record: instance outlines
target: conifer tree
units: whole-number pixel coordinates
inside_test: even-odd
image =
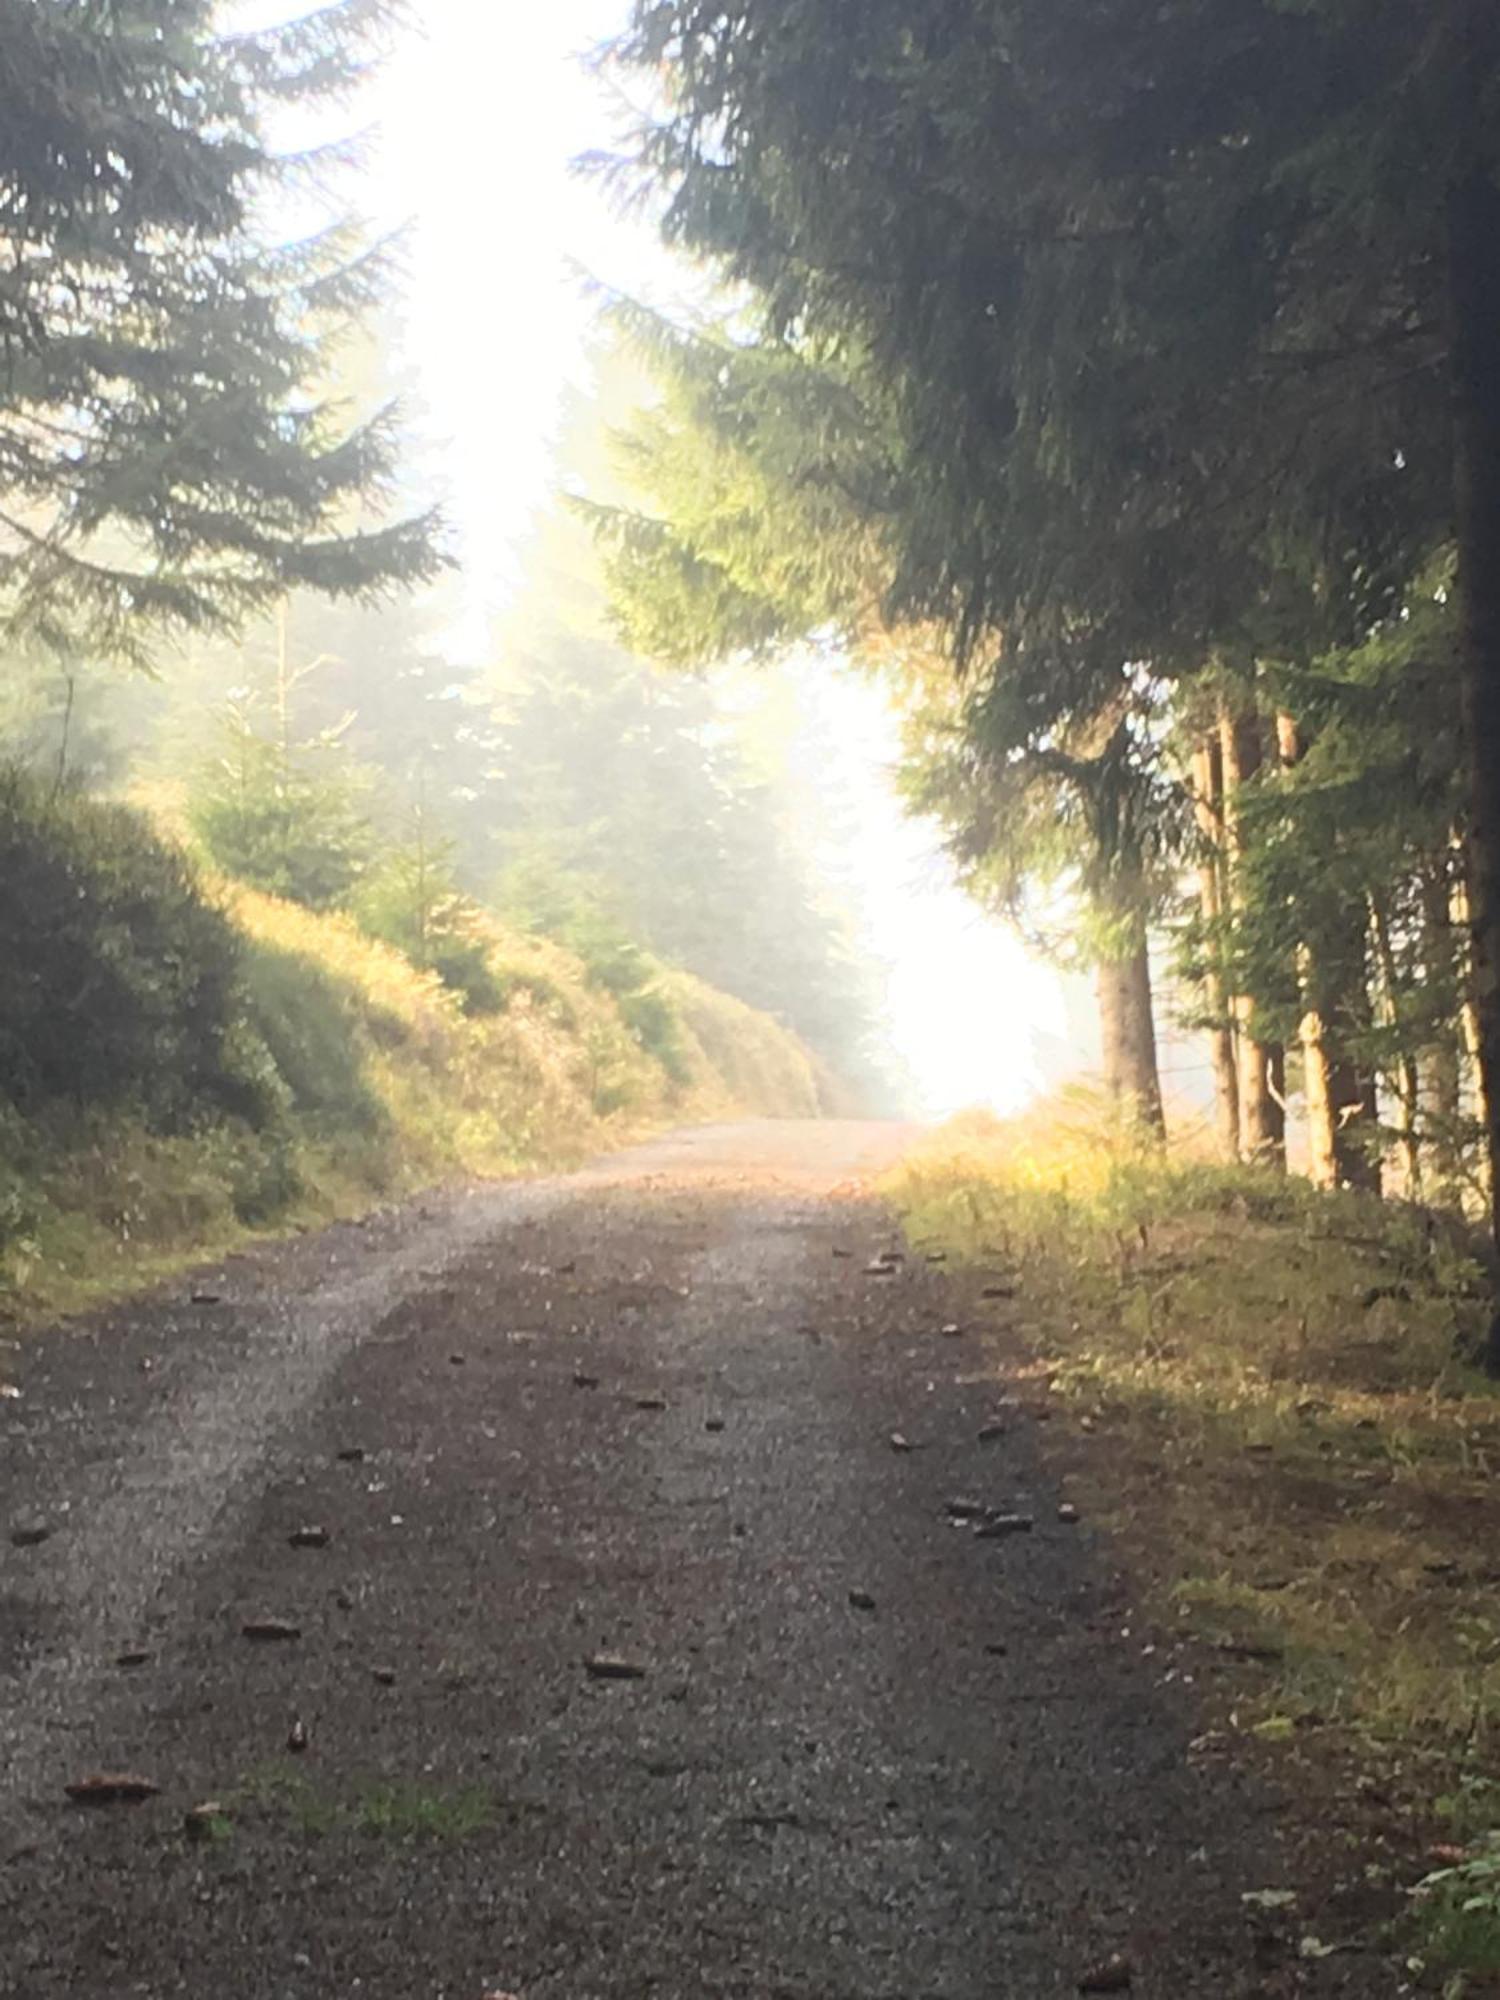
[[[1003,634],[1004,668],[1039,688],[1134,659],[1174,676],[1225,650],[1238,661],[1312,659],[1362,642],[1399,618],[1407,586],[1446,541],[1457,546],[1458,653],[1452,684],[1463,693],[1475,1004],[1492,1161],[1500,1156],[1500,139],[1500,16],[1488,0],[1282,6],[1278,0],[1211,0],[1182,11],[1139,0],[1098,8],[1073,0],[863,0],[638,0],[623,56],[666,74],[663,114],[638,147],[635,162],[666,199],[665,232],[755,291],[773,331],[858,346],[886,388],[920,504],[902,544],[897,594],[929,615],[956,615],[968,648]]]
[[[270,124],[288,108],[304,120],[356,84],[379,42],[386,9],[375,0],[340,0],[265,33],[229,33],[209,0],[115,0],[107,8],[0,0],[0,172],[8,260],[0,311],[0,613],[6,633],[110,655],[141,655],[151,629],[231,623],[296,586],[352,595],[419,580],[435,567],[430,518],[382,519],[393,486],[395,435],[390,412],[353,419],[323,393],[335,340],[383,288],[385,259],[344,222],[325,225],[297,241],[278,241],[277,216],[296,213],[299,180],[328,159],[278,152]]]
[[[1128,1123],[1155,1138],[1164,1128],[1146,931],[1159,902],[1158,866],[1174,814],[1136,725],[1141,693],[1121,664],[1108,673],[1090,656],[1069,687],[994,673],[992,658],[972,660],[967,694],[950,699],[938,683],[965,644],[960,611],[918,627],[902,623],[900,573],[907,544],[920,533],[920,477],[911,476],[877,381],[849,352],[723,329],[673,330],[630,307],[616,317],[658,367],[662,401],[621,438],[621,459],[644,511],[585,507],[606,548],[615,615],[627,637],[659,658],[686,665],[808,642],[831,632],[862,658],[925,690],[910,729],[908,792],[915,809],[941,823],[965,880],[981,900],[1019,920],[1033,878],[1074,890],[1085,913],[1071,957],[1095,970],[1107,1085]]]

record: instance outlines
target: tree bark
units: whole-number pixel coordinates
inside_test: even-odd
[[[1284,1060],[1279,1045],[1261,1041],[1256,1034],[1256,1007],[1251,996],[1236,995],[1232,1009],[1238,1031],[1239,1066],[1238,1089],[1240,1119],[1239,1148],[1242,1159],[1285,1169],[1285,1119],[1280,1080]],[[1220,743],[1230,911],[1243,909],[1243,894],[1236,882],[1244,849],[1238,795],[1243,785],[1256,774],[1263,762],[1259,718],[1252,712],[1232,714],[1226,710],[1220,717]]]
[[[1500,189],[1482,156],[1451,186],[1448,204],[1448,255],[1451,379],[1454,421],[1454,474],[1460,686],[1468,765],[1468,868],[1472,993],[1480,1096],[1484,1118],[1491,1230],[1500,1243],[1500,366]],[[1484,1359],[1491,1374],[1500,1374],[1500,1314],[1498,1310],[1491,1322]]]
[[[1449,200],[1449,283],[1458,579],[1459,671],[1468,759],[1469,824],[1468,845],[1473,994],[1490,1174],[1492,1227],[1500,1240],[1500,936],[1500,191],[1488,169],[1478,164],[1451,189]],[[1500,1365],[1499,1327],[1491,1338],[1491,1364]]]
[[[1432,1136],[1425,1145],[1430,1157],[1432,1190],[1439,1202],[1457,1202],[1464,1185],[1464,1164],[1458,1140],[1464,1109],[1464,1073],[1462,1069],[1462,1014],[1464,991],[1454,931],[1452,892],[1446,868],[1436,862],[1422,873],[1422,962],[1430,988],[1439,994],[1452,994],[1460,1012],[1460,1024],[1449,1034],[1436,1036],[1422,1056],[1422,1121]]]
[[[1434,1201],[1453,1209],[1462,1206],[1467,1177],[1464,1156],[1464,1067],[1471,1062],[1476,1043],[1468,983],[1468,954],[1460,949],[1460,935],[1469,915],[1463,888],[1444,859],[1428,863],[1422,874],[1422,967],[1431,992],[1443,997],[1444,1011],[1430,1026],[1430,1039],[1420,1062],[1422,1145],[1427,1158],[1424,1173]]]
[[[1380,975],[1381,1015],[1384,1026],[1391,1031],[1395,1053],[1391,1075],[1397,1101],[1399,1142],[1405,1177],[1405,1193],[1408,1199],[1420,1201],[1425,1190],[1421,1141],[1421,1084],[1418,1060],[1406,1034],[1395,1032],[1401,1029],[1399,969],[1386,909],[1378,896],[1369,897],[1372,933]]]
[[[1097,988],[1106,1086],[1124,1124],[1159,1143],[1166,1131],[1158,1064],[1148,947],[1143,923],[1137,940],[1124,957],[1102,959],[1097,967]]]
[[[1491,1123],[1490,1105],[1493,1101],[1489,1095],[1481,1061],[1481,1036],[1473,965],[1470,872],[1471,855],[1465,847],[1461,872],[1453,890],[1453,908],[1456,933],[1469,946],[1464,956],[1460,1018],[1469,1072],[1473,1080],[1478,1121],[1482,1132],[1489,1134]],[[1480,1183],[1487,1205],[1495,1201],[1494,1157],[1485,1146],[1478,1163]]]
[[[1374,1079],[1365,1076],[1346,1050],[1351,1032],[1369,1026],[1370,1012],[1363,910],[1350,913],[1316,939],[1305,936],[1298,948],[1297,970],[1302,1006],[1299,1028],[1308,1126],[1309,1178],[1319,1187],[1353,1186],[1379,1192],[1380,1164],[1375,1140],[1378,1112]],[[1284,770],[1298,766],[1306,750],[1301,728],[1294,717],[1282,710],[1276,719],[1279,759]]]
[[[1298,983],[1304,1005],[1298,1028],[1302,1055],[1309,1179],[1319,1189],[1334,1189],[1340,1182],[1338,1099],[1324,1013],[1313,996],[1314,976],[1311,950],[1304,943],[1298,950]],[[1276,721],[1279,757],[1284,769],[1294,768],[1302,756],[1301,734],[1294,718],[1282,711]]]
[[[1462,1148],[1464,1031],[1461,1017],[1467,1004],[1466,984],[1455,933],[1454,894],[1446,865],[1434,863],[1424,870],[1421,887],[1424,971],[1430,989],[1454,997],[1459,1010],[1459,1023],[1446,1034],[1438,1031],[1424,1051],[1420,1063],[1421,1126],[1429,1170],[1425,1174],[1435,1200],[1444,1205],[1459,1205],[1464,1183]]]
[[[1320,1013],[1308,1008],[1301,1017],[1300,1032],[1304,1073],[1304,1096],[1307,1122],[1308,1176],[1315,1186],[1326,1190],[1338,1186],[1339,1168],[1335,1098]]]
[[[1203,737],[1194,752],[1192,774],[1195,814],[1202,845],[1199,879],[1200,906],[1206,930],[1204,1000],[1210,1022],[1208,1036],[1215,1091],[1216,1117],[1220,1151],[1231,1162],[1238,1158],[1240,1124],[1238,1071],[1234,1029],[1223,959],[1222,924],[1226,913],[1225,848],[1222,753],[1217,737]]]

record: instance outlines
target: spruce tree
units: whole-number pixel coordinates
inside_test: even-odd
[[[665,200],[666,233],[756,292],[774,332],[859,345],[886,387],[922,503],[902,544],[898,590],[910,608],[957,616],[968,649],[1002,638],[1003,668],[1036,689],[1134,659],[1176,676],[1223,652],[1238,667],[1357,646],[1400,618],[1406,588],[1447,541],[1455,543],[1473,959],[1491,1158],[1500,1159],[1500,146],[1500,18],[1491,2],[1208,0],[1189,8],[1076,0],[862,0],[638,0],[623,56],[667,74],[661,119],[642,138],[635,161]]]
[[[395,438],[390,412],[353,421],[325,392],[335,340],[382,290],[383,258],[347,224],[331,224],[298,241],[276,241],[275,214],[294,212],[299,178],[324,162],[278,152],[270,126],[287,109],[305,119],[355,85],[379,43],[385,9],[369,0],[342,0],[267,33],[230,34],[208,0],[112,0],[108,6],[0,0],[0,170],[7,254],[0,306],[0,609],[7,634],[113,655],[141,655],[151,629],[231,623],[296,586],[353,595],[423,579],[435,566],[430,518],[382,519],[393,483]]]

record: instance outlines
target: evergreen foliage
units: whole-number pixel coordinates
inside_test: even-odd
[[[622,172],[660,205],[665,234],[732,280],[751,342],[858,385],[894,481],[838,489],[879,531],[886,625],[935,629],[971,685],[923,797],[967,831],[969,865],[1002,880],[1055,865],[1058,837],[1037,789],[1149,687],[1154,717],[1095,773],[1106,785],[1091,813],[1072,773],[1053,804],[1090,822],[1093,869],[1141,879],[1130,830],[1169,855],[1194,809],[1207,899],[1189,949],[1218,992],[1207,1016],[1230,1064],[1228,1110],[1251,1157],[1278,1145],[1282,1039],[1300,1041],[1309,1106],[1321,1100],[1330,1172],[1357,1175],[1382,1073],[1409,1186],[1420,1185],[1421,1133],[1488,1115],[1491,1189],[1500,1152],[1500,711],[1500,148],[1500,18],[1474,0],[1423,10],[1211,0],[1190,10],[983,0],[845,8],[835,0],[638,0],[616,56],[666,82]],[[671,443],[645,438],[666,521],[617,529],[616,586],[630,602],[694,582],[724,641],[745,643],[720,588],[737,489],[714,476],[727,449],[755,459],[805,539],[806,458],[793,474],[772,422],[737,422],[729,386],[750,372],[731,357],[720,396],[702,373]],[[786,626],[805,632],[818,614],[786,571]],[[686,368],[670,355],[668,414]],[[1468,897],[1472,923],[1438,912]]]
[[[30,1116],[54,1107],[133,1107],[156,1131],[175,1132],[212,1109],[255,1117],[268,1109],[258,1057],[239,1010],[240,948],[231,924],[206,899],[187,860],[129,809],[50,791],[13,769],[0,782],[0,1029],[0,1101]]]
[[[0,396],[0,626],[9,638],[138,659],[159,627],[197,629],[237,620],[297,586],[349,596],[419,581],[435,567],[431,518],[380,519],[392,488],[396,434],[392,412],[346,412],[326,387],[338,339],[383,292],[385,257],[343,222],[321,223],[295,241],[275,242],[273,216],[295,214],[300,184],[330,161],[328,148],[299,158],[278,150],[270,124],[289,110],[306,122],[352,87],[379,46],[385,9],[377,0],[340,0],[264,33],[229,33],[206,0],[134,0],[82,8],[9,0],[0,10],[0,157],[10,258],[0,328],[7,366]]]
[[[369,863],[374,841],[364,808],[360,774],[351,769],[336,740],[296,744],[260,734],[251,713],[236,705],[225,720],[226,749],[191,802],[190,822],[208,858],[226,873],[263,890],[323,910],[347,905]]]
[[[422,969],[434,971],[446,986],[460,995],[468,1012],[495,1012],[505,1005],[505,993],[491,963],[491,946],[481,908],[459,888],[456,870],[457,840],[435,833],[428,811],[419,804],[410,814],[405,839],[384,851],[361,887],[354,906],[360,922],[370,934],[392,944]]]

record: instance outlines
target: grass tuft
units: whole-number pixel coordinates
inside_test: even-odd
[[[306,1773],[277,1764],[251,1775],[240,1789],[236,1802],[285,1821],[308,1839],[350,1835],[405,1843],[418,1840],[461,1841],[484,1831],[495,1822],[499,1809],[496,1797],[481,1787],[444,1788],[406,1781],[373,1781],[357,1785],[349,1796],[337,1797],[321,1789]]]
[[[1017,1121],[966,1116],[917,1149],[887,1183],[913,1240],[1017,1282],[1021,1323],[1038,1372],[1077,1421],[1081,1497],[1156,1589],[1158,1606],[1183,1632],[1254,1666],[1254,1690],[1236,1701],[1242,1727],[1333,1732],[1371,1754],[1417,1759],[1431,1798],[1500,1755],[1500,1607],[1493,1592],[1500,1541],[1500,1400],[1473,1364],[1487,1311],[1485,1275],[1463,1224],[1354,1194],[1324,1195],[1298,1179],[1144,1153],[1079,1093]]]

